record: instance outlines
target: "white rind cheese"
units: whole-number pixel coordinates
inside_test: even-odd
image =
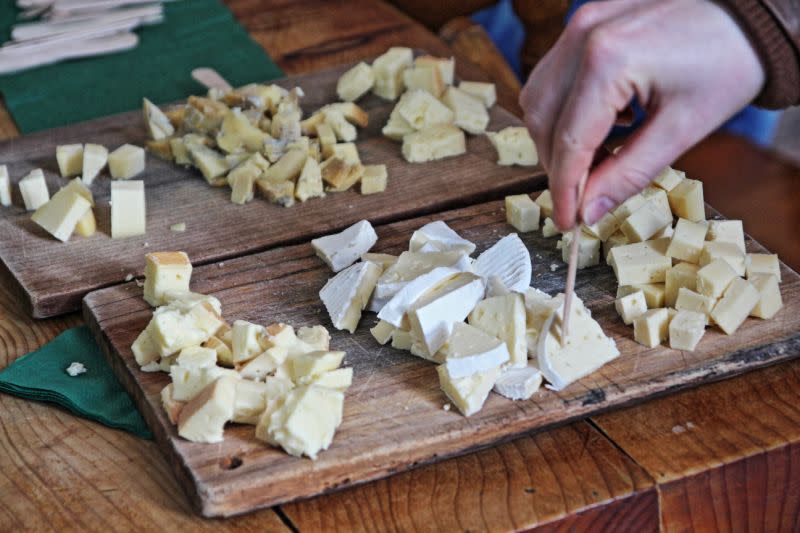
[[[458,379],[499,367],[510,359],[508,350],[504,342],[486,333],[480,329],[462,322],[454,324],[452,335],[439,352],[445,357],[443,366],[450,379]]]
[[[542,373],[535,367],[529,365],[521,368],[509,367],[503,370],[494,384],[493,391],[511,400],[525,400],[530,399],[535,392],[540,388],[543,378]]]
[[[351,334],[355,331],[361,316],[361,312],[367,305],[381,271],[379,266],[370,262],[362,262],[351,266],[340,272],[333,278],[329,280],[320,292],[320,296],[329,314],[331,321],[335,328],[340,330],[347,329]]]
[[[362,255],[370,250],[377,241],[377,235],[371,224],[367,220],[362,220],[339,233],[311,240],[311,244],[317,255],[335,272],[339,272],[358,261]]]
[[[455,269],[447,267],[437,267],[411,281],[396,293],[382,308],[378,314],[378,318],[396,327],[402,327],[404,322],[404,318],[407,311],[411,308],[415,301],[428,291],[438,284],[456,275],[459,271]]]
[[[473,268],[475,273],[487,279],[496,275],[510,291],[524,293],[531,284],[532,268],[530,255],[527,248],[515,232],[504,237],[480,255],[474,263]]]
[[[437,251],[454,251],[469,255],[473,253],[476,247],[474,243],[463,238],[443,221],[435,221],[425,225],[414,232],[410,240],[409,247],[409,251],[414,252],[420,251],[423,246],[427,244],[432,246]]]
[[[481,410],[500,372],[499,367],[476,373],[466,377],[455,379],[451,379],[446,370],[445,365],[440,365],[437,369],[440,381],[440,386],[447,396],[464,416],[470,416]]]
[[[527,365],[528,353],[526,331],[526,313],[522,295],[515,293],[506,295],[487,298],[477,304],[469,316],[469,324],[478,328],[488,334],[503,341],[506,345],[510,356],[510,366],[521,367]]]

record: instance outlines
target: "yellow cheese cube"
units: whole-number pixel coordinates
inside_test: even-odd
[[[145,190],[143,181],[129,181],[125,182],[111,182],[111,238],[121,238],[145,234],[146,226]]]
[[[777,278],[773,275],[769,274],[754,274],[747,279],[756,289],[759,293],[760,297],[758,302],[751,312],[751,316],[767,319],[773,318],[778,311],[783,307],[782,299]]]
[[[290,358],[290,376],[293,382],[299,384],[307,384],[313,379],[329,371],[339,368],[345,356],[345,352],[341,351],[316,351],[308,353],[298,354]]]
[[[189,152],[183,138],[171,138],[169,141],[173,158],[176,164],[181,165],[191,165],[192,161],[190,157]]]
[[[608,212],[599,220],[595,224],[584,226],[584,231],[596,237],[605,243],[613,234],[617,232],[621,222],[610,212]],[[626,243],[631,241],[628,241],[626,236]]]
[[[361,194],[366,195],[382,192],[386,190],[388,177],[386,167],[386,165],[368,165],[364,167],[364,172],[361,178],[361,183],[360,190]]]
[[[635,319],[646,312],[648,308],[645,299],[644,294],[641,290],[637,290],[622,297],[618,297],[615,301],[615,309],[626,325],[632,324]]]
[[[112,152],[108,156],[108,164],[111,177],[115,179],[129,179],[143,172],[145,168],[145,152],[143,148],[129,144],[124,144]]]
[[[708,225],[705,221],[694,222],[680,218],[677,224],[669,246],[666,253],[673,258],[692,263],[698,263],[704,246]]]
[[[647,307],[651,309],[662,307],[664,307],[665,299],[665,283],[648,283],[646,284],[638,284],[627,286],[618,286],[616,297],[619,298],[637,291],[642,291],[644,295]]]
[[[748,279],[755,274],[770,274],[775,276],[779,282],[781,279],[780,265],[777,254],[766,254],[755,253],[751,254],[747,254],[746,261],[746,273]]]
[[[670,167],[666,167],[653,181],[654,185],[668,192],[675,188],[685,177],[685,174]]]
[[[132,345],[131,350],[134,355],[136,361],[140,366],[144,366],[159,359],[160,355],[158,348],[150,335],[148,329],[144,329],[139,335]]]
[[[477,98],[454,87],[448,87],[441,100],[454,112],[454,119],[453,123],[457,126],[472,134],[479,134],[484,132],[489,123],[489,116],[482,102]]]
[[[484,332],[505,342],[510,356],[510,365],[518,367],[526,366],[527,362],[526,312],[522,295],[515,293],[487,298],[479,302],[469,315],[469,324],[476,327]]]
[[[731,282],[738,277],[736,273],[727,261],[721,259],[717,259],[697,270],[697,292],[703,295],[718,298],[723,294]]]
[[[91,204],[86,198],[68,187],[65,187],[56,193],[51,199],[36,210],[31,219],[60,241],[65,242],[70,238],[79,220],[84,216],[86,212],[91,210]]]
[[[740,278],[736,278],[730,284],[725,291],[724,295],[717,303],[711,313],[711,316],[716,324],[726,333],[730,335],[734,333],[760,301],[761,296],[759,292],[751,283]]]
[[[621,204],[615,208],[612,212],[621,222],[625,221],[633,212],[643,206],[648,200],[640,193],[630,197]]]
[[[614,248],[620,246],[625,245],[630,243],[626,235],[622,231],[618,230],[610,235],[607,240],[603,242],[603,249],[602,253],[607,263],[611,266],[610,257],[610,251]]]
[[[277,162],[267,169],[263,176],[259,181],[282,182],[297,179],[302,171],[303,167],[308,156],[307,153],[301,150],[288,150]]]
[[[361,62],[350,69],[341,76],[337,83],[337,94],[342,101],[356,101],[373,87],[375,79],[372,69],[368,64]]]
[[[96,220],[91,207],[78,221],[75,227],[75,231],[79,236],[88,237],[92,236],[96,231]]]
[[[634,339],[638,342],[650,348],[654,348],[668,339],[670,317],[667,308],[651,309],[634,319]]]
[[[673,217],[669,204],[667,193],[663,190],[654,186],[648,186],[641,193],[644,198],[649,202],[653,203],[663,214],[663,218],[669,218],[671,222]]]
[[[322,123],[315,129],[319,140],[322,151],[322,155],[325,159],[331,157],[333,151],[332,147],[336,144],[337,138],[330,125],[326,123]]]
[[[577,268],[580,269],[600,264],[600,259],[601,241],[596,237],[585,232],[585,231],[579,232],[578,255]],[[564,233],[561,240],[562,259],[565,263],[569,263],[571,243],[573,236],[572,232]]]
[[[609,253],[609,264],[613,266],[619,285],[629,285],[664,282],[666,278],[666,272],[672,265],[671,259],[666,254],[666,250],[669,240],[664,238],[659,240],[623,245],[612,248]]]
[[[717,301],[715,297],[702,295],[688,288],[683,287],[678,290],[678,297],[675,304],[676,310],[686,310],[698,312],[705,314],[710,323],[710,314]]]
[[[723,242],[728,242],[736,244],[743,253],[745,252],[745,241],[742,220],[711,220],[709,223],[709,230],[707,236],[708,241]]]
[[[265,142],[268,138],[268,134],[252,124],[246,115],[240,109],[236,108],[225,115],[216,138],[217,146],[225,152],[229,154],[239,152],[243,150],[247,152],[257,152],[263,149]]]
[[[43,172],[39,169],[33,169],[30,173],[20,180],[18,185],[23,199],[26,210],[31,211],[36,210],[49,201],[49,193]]]
[[[413,59],[413,53],[410,48],[402,47],[392,47],[385,53],[374,60],[372,65],[372,69],[374,76],[373,92],[378,96],[387,100],[394,100],[398,98],[405,88],[404,84],[403,75],[405,69],[411,66]]]
[[[481,372],[477,372],[469,376],[455,379],[450,377],[445,365],[438,365],[437,370],[442,390],[464,416],[470,416],[480,410],[485,402],[500,373],[500,367]]]
[[[434,66],[439,69],[443,83],[446,85],[453,85],[455,68],[455,60],[452,58],[440,58],[427,55],[418,57],[414,61],[414,67]]]
[[[404,93],[396,107],[399,114],[411,127],[417,130],[421,130],[437,124],[449,124],[453,122],[455,116],[452,110],[429,93],[425,91],[417,89]]]
[[[526,127],[516,127],[510,126],[498,132],[487,132],[490,141],[495,148],[498,154],[498,160],[496,164],[506,166],[514,165],[527,166],[535,166],[538,162],[538,153],[535,145]]]
[[[551,218],[546,217],[542,225],[542,234],[544,238],[549,238],[560,234],[560,232],[556,226]]]
[[[677,301],[679,289],[684,287],[693,291],[696,290],[699,266],[691,263],[681,262],[667,270],[665,282],[665,305],[668,307],[675,307]]]
[[[295,184],[292,180],[273,182],[263,179],[257,181],[257,185],[262,194],[269,202],[287,207],[293,206],[295,202]]]
[[[693,351],[705,333],[706,317],[704,314],[692,311],[684,310],[680,310],[671,318],[669,326],[669,332],[670,348],[675,349]]]
[[[541,215],[545,217],[552,217],[553,209],[553,203],[551,193],[549,189],[545,189],[545,190],[541,192],[535,201],[540,207],[541,211]]]
[[[403,74],[404,84],[407,90],[423,90],[428,92],[437,98],[441,96],[445,89],[445,85],[442,79],[440,70],[435,65],[416,65],[405,70]]]
[[[702,182],[686,178],[682,180],[672,189],[668,193],[669,204],[672,212],[678,217],[687,219],[694,222],[705,220],[705,209]]]
[[[402,153],[406,161],[414,163],[431,161],[459,155],[466,152],[466,142],[464,134],[459,128],[448,124],[438,124],[403,137]]]
[[[208,348],[214,351],[216,355],[216,360],[217,364],[227,367],[233,367],[234,363],[231,348],[217,336],[213,336],[203,343],[203,347]]]
[[[620,226],[620,229],[632,243],[641,242],[649,239],[659,231],[671,223],[672,218],[666,214],[653,202],[648,201],[629,215]]]
[[[380,320],[375,326],[370,329],[370,332],[375,339],[379,344],[384,345],[388,343],[392,338],[393,334],[396,329],[393,325],[389,323],[382,320]]]
[[[62,177],[68,177],[81,174],[83,161],[83,152],[84,148],[82,144],[58,145],[56,151],[56,157],[60,173]]]
[[[164,252],[153,252],[145,255],[146,263],[145,269],[144,298],[151,306],[157,307],[168,303],[166,296],[167,291],[189,291],[192,268],[188,255],[181,251],[166,251]]]
[[[351,142],[343,143],[334,144],[331,148],[331,157],[337,157],[341,159],[349,165],[360,164],[361,162],[358,151],[355,144]]]
[[[82,178],[83,182],[86,186],[90,186],[99,174],[101,170],[105,167],[108,161],[109,152],[103,145],[87,143],[84,147],[83,151],[82,172]]]
[[[699,264],[703,266],[707,265],[717,259],[721,259],[727,262],[733,269],[737,276],[744,276],[746,271],[745,267],[746,257],[741,251],[736,244],[729,242],[711,241],[705,243],[699,258]]]
[[[514,227],[518,231],[523,233],[533,231],[539,228],[540,206],[534,202],[528,194],[519,194],[505,197],[506,218],[508,223]]]
[[[496,100],[496,91],[495,84],[486,82],[462,81],[459,85],[459,89],[480,99],[487,109],[492,107]]]

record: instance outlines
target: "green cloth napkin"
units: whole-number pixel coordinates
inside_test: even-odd
[[[123,429],[143,438],[152,439],[152,435],[131,399],[114,375],[87,327],[81,326],[64,331],[52,341],[39,349],[21,357],[0,372],[0,392],[4,392],[23,398],[56,404],[85,418],[96,421],[113,428]],[[72,362],[82,363],[86,369],[85,373],[72,377],[66,371]]]
[[[105,56],[68,61],[0,77],[0,91],[5,98],[5,103],[21,132],[26,133],[140,108],[143,96],[159,104],[186,98],[189,94],[201,94],[201,88],[189,75],[193,68],[205,66],[214,68],[234,86],[281,77],[282,72],[234,18],[229,10],[217,0],[181,0],[165,3],[165,20],[161,24],[139,28],[140,44],[132,50]],[[0,1],[0,40],[7,41],[18,11],[12,0]]]

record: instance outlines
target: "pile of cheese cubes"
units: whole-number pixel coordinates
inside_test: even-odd
[[[424,56],[414,58],[413,51],[406,47],[393,47],[369,64],[362,62],[346,72],[338,81],[337,92],[344,101],[354,101],[370,91],[381,98],[391,101],[399,99],[382,131],[386,137],[402,142],[402,154],[408,162],[424,162],[459,155],[466,152],[465,132],[475,135],[484,134],[490,120],[488,110],[496,101],[495,84],[462,80],[456,88],[454,84],[455,70],[455,59]],[[509,127],[500,132],[488,133],[490,140],[498,150],[498,164],[532,166],[538,163],[537,151],[525,127]]]
[[[748,316],[771,319],[783,305],[779,287],[781,276],[777,254],[747,253],[741,220],[706,220],[702,183],[688,178],[681,172],[668,167],[643,192],[632,197],[591,226],[582,226],[579,244],[578,268],[599,264],[601,254],[613,269],[619,284],[615,306],[625,325],[633,324],[635,341],[651,348],[666,342],[674,349],[693,351],[704,334],[706,325],[716,325],[727,334],[733,334]],[[545,215],[542,231],[545,238],[559,234],[549,217],[552,212],[552,199],[547,189],[534,202],[525,195],[506,198],[508,221],[521,231],[537,229],[540,215]],[[564,261],[568,260],[571,232],[558,241]]]
[[[305,455],[315,460],[320,451],[328,448],[342,420],[344,393],[352,381],[352,368],[340,368],[345,352],[329,350],[330,336],[324,326],[302,327],[297,330],[285,324],[260,325],[237,319],[231,326],[221,317],[221,304],[216,298],[188,291],[192,267],[184,252],[157,252],[146,255],[144,299],[156,308],[150,322],[131,346],[134,358],[144,372],[169,372],[171,382],[161,392],[162,404],[171,423],[177,425],[179,436],[195,442],[211,443],[223,441],[225,425],[230,422],[255,425],[255,437],[296,456]]]
[[[529,399],[539,387],[543,377],[557,390],[592,372],[619,354],[613,341],[604,335],[599,325],[578,299],[573,308],[573,333],[565,343],[561,341],[560,326],[563,315],[563,296],[552,297],[530,286],[532,267],[529,251],[516,233],[505,236],[473,260],[470,256],[477,249],[475,244],[463,238],[442,221],[430,222],[413,233],[407,250],[398,256],[368,252],[377,243],[377,235],[368,221],[361,221],[340,233],[313,240],[312,245],[321,259],[336,273],[319,292],[334,328],[354,332],[365,308],[377,313],[379,321],[370,331],[376,340],[437,364],[440,383],[446,395],[464,415],[469,416],[481,409],[491,390],[513,400]]]

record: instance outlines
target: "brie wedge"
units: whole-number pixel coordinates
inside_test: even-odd
[[[443,367],[451,380],[465,377],[499,367],[509,360],[509,354],[505,343],[477,328],[462,322],[454,323],[452,335],[440,351],[444,359]]]
[[[458,274],[458,270],[447,267],[437,267],[431,271],[422,275],[411,281],[396,293],[383,307],[378,314],[378,318],[396,327],[402,327],[406,313],[418,298],[438,284]]]
[[[497,276],[509,290],[516,292],[523,293],[527,290],[531,283],[532,267],[530,255],[526,247],[515,232],[504,237],[484,252],[478,256],[473,266],[474,272],[487,280],[492,276]]]
[[[511,400],[528,400],[539,388],[543,379],[541,372],[535,367],[529,365],[521,368],[509,367],[504,369],[497,379],[493,391]]]
[[[454,251],[469,255],[474,252],[476,245],[460,236],[443,221],[435,221],[425,225],[413,233],[409,243],[409,250],[412,252],[417,252],[425,245],[430,245],[435,249],[431,251]]]
[[[367,220],[362,220],[339,233],[311,240],[311,244],[317,255],[335,272],[339,272],[351,265],[372,248],[377,241],[377,236],[371,224]]]
[[[329,280],[320,292],[320,296],[327,310],[335,328],[341,330],[345,329],[353,334],[361,317],[362,310],[366,307],[381,271],[379,266],[370,262],[360,262],[345,269]]]

